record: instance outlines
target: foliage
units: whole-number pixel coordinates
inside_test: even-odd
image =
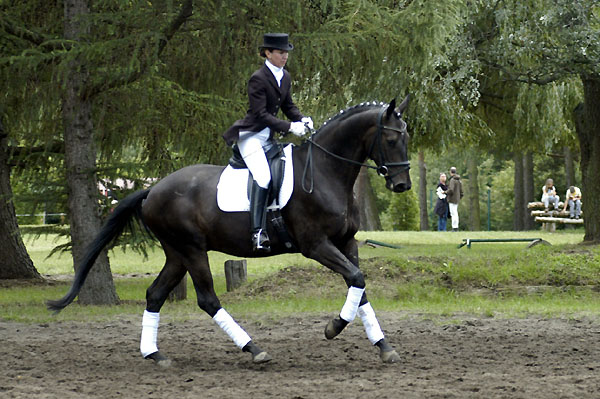
[[[371,184],[373,187],[376,197],[376,206],[380,215],[383,230],[398,230],[405,231],[418,230],[418,203],[414,189],[403,193],[396,193],[392,192],[385,187],[385,179],[377,175],[376,171],[370,169],[369,172]]]
[[[263,62],[256,52],[264,31],[288,31],[295,46],[287,66],[294,78],[294,97],[301,110],[318,122],[341,109],[361,101],[384,100],[410,93],[412,98],[407,117],[412,136],[411,148],[429,148],[445,169],[464,155],[457,155],[462,147],[495,154],[481,165],[487,170],[479,175],[483,185],[494,182],[492,198],[503,211],[498,215],[493,205],[494,228],[510,226],[503,208],[513,203],[508,191],[509,173],[503,170],[511,150],[536,149],[536,188],[547,174],[562,182],[560,166],[544,159],[540,152],[556,152],[563,145],[575,146],[571,109],[581,98],[581,82],[576,75],[598,73],[598,1],[536,0],[499,2],[494,0],[462,1],[456,0],[424,1],[304,0],[293,2],[206,1],[194,4],[194,14],[158,58],[157,47],[163,38],[160,28],[180,9],[180,1],[155,2],[108,0],[94,3],[88,23],[91,29],[87,42],[75,44],[63,38],[62,2],[0,1],[0,89],[4,94],[0,110],[13,146],[46,148],[44,156],[14,152],[23,167],[13,169],[12,179],[19,212],[34,212],[45,207],[64,211],[65,193],[62,154],[49,149],[62,138],[61,98],[66,68],[73,59],[85,61],[91,75],[89,91],[93,94],[95,136],[99,152],[97,176],[105,179],[125,178],[141,183],[150,177],[161,177],[185,165],[199,162],[224,163],[230,154],[219,135],[245,113],[247,76]],[[390,229],[401,215],[417,215],[413,193],[391,197],[380,195],[379,204]],[[415,222],[407,220],[393,228],[412,229]],[[467,214],[464,200],[458,213]],[[483,202],[487,191],[480,185]],[[438,179],[430,174],[429,185]]]

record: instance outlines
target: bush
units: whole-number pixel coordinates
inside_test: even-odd
[[[419,230],[419,212],[418,201],[416,192],[413,189],[403,193],[396,193],[392,192],[385,187],[385,179],[377,175],[376,171],[370,170],[370,180],[377,198],[376,204],[380,217],[383,230],[411,231],[415,231]]]

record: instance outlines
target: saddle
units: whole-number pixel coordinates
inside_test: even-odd
[[[268,161],[271,175],[271,181],[269,187],[269,192],[267,200],[267,204],[276,203],[274,208],[267,207],[267,223],[272,225],[281,241],[289,252],[297,252],[297,247],[294,241],[291,237],[288,231],[280,211],[279,202],[280,196],[280,192],[284,182],[286,162],[284,150],[286,145],[274,141],[272,147],[265,153]],[[229,165],[235,169],[247,169],[247,165],[242,157],[237,144],[233,144],[233,153],[229,161]],[[253,183],[253,175],[248,171],[247,194],[250,199],[250,193]]]
[[[271,181],[269,187],[269,195],[267,201],[270,205],[275,200],[278,206],[279,194],[283,183],[285,167],[285,155],[283,151],[285,145],[274,141],[272,147],[265,153],[266,155],[270,170],[271,176]],[[247,166],[239,150],[238,144],[233,144],[233,153],[229,161],[230,166],[235,169],[246,169]],[[250,191],[254,180],[250,172],[247,185],[248,198],[250,195]]]

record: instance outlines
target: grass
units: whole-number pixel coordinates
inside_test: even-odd
[[[533,232],[470,232],[450,233],[428,232],[358,232],[358,241],[369,239],[396,245],[402,249],[364,246],[360,248],[361,267],[366,275],[370,300],[377,310],[414,312],[428,314],[449,315],[467,313],[489,317],[518,316],[530,314],[571,317],[583,315],[597,315],[600,310],[600,251],[598,247],[580,245],[584,232],[575,230],[561,233]],[[72,261],[69,253],[46,258],[52,248],[62,242],[51,235],[35,240],[25,234],[27,248],[39,272],[52,278],[54,283],[42,285],[15,284],[0,290],[0,318],[29,322],[47,322],[51,320],[106,320],[122,315],[140,315],[145,307],[145,291],[164,264],[163,251],[157,248],[149,252],[147,259],[132,251],[113,250],[110,254],[117,292],[122,301],[121,305],[112,307],[71,305],[57,316],[51,316],[44,306],[45,299],[62,297],[71,283]],[[296,254],[281,255],[269,258],[248,259],[248,283],[235,292],[226,293],[223,266],[225,260],[237,258],[219,253],[210,253],[215,290],[231,314],[247,317],[258,314],[285,315],[301,312],[339,312],[344,301],[346,289],[342,279],[315,262]],[[207,317],[197,307],[192,283],[188,277],[188,300],[166,304],[161,313],[167,320]],[[497,243],[474,243],[471,248],[457,248],[463,238],[538,238],[542,238],[553,245],[527,248],[527,242]]]

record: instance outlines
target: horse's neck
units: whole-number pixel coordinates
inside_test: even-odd
[[[363,121],[357,121],[352,118],[342,123],[338,128],[321,137],[317,137],[315,142],[320,145],[332,154],[345,158],[346,160],[339,159],[329,154],[325,154],[317,158],[324,163],[324,170],[332,174],[337,181],[341,181],[346,185],[352,187],[357,178],[360,171],[360,165],[366,161],[367,155],[364,142],[369,125]],[[322,151],[313,147],[312,151]]]

